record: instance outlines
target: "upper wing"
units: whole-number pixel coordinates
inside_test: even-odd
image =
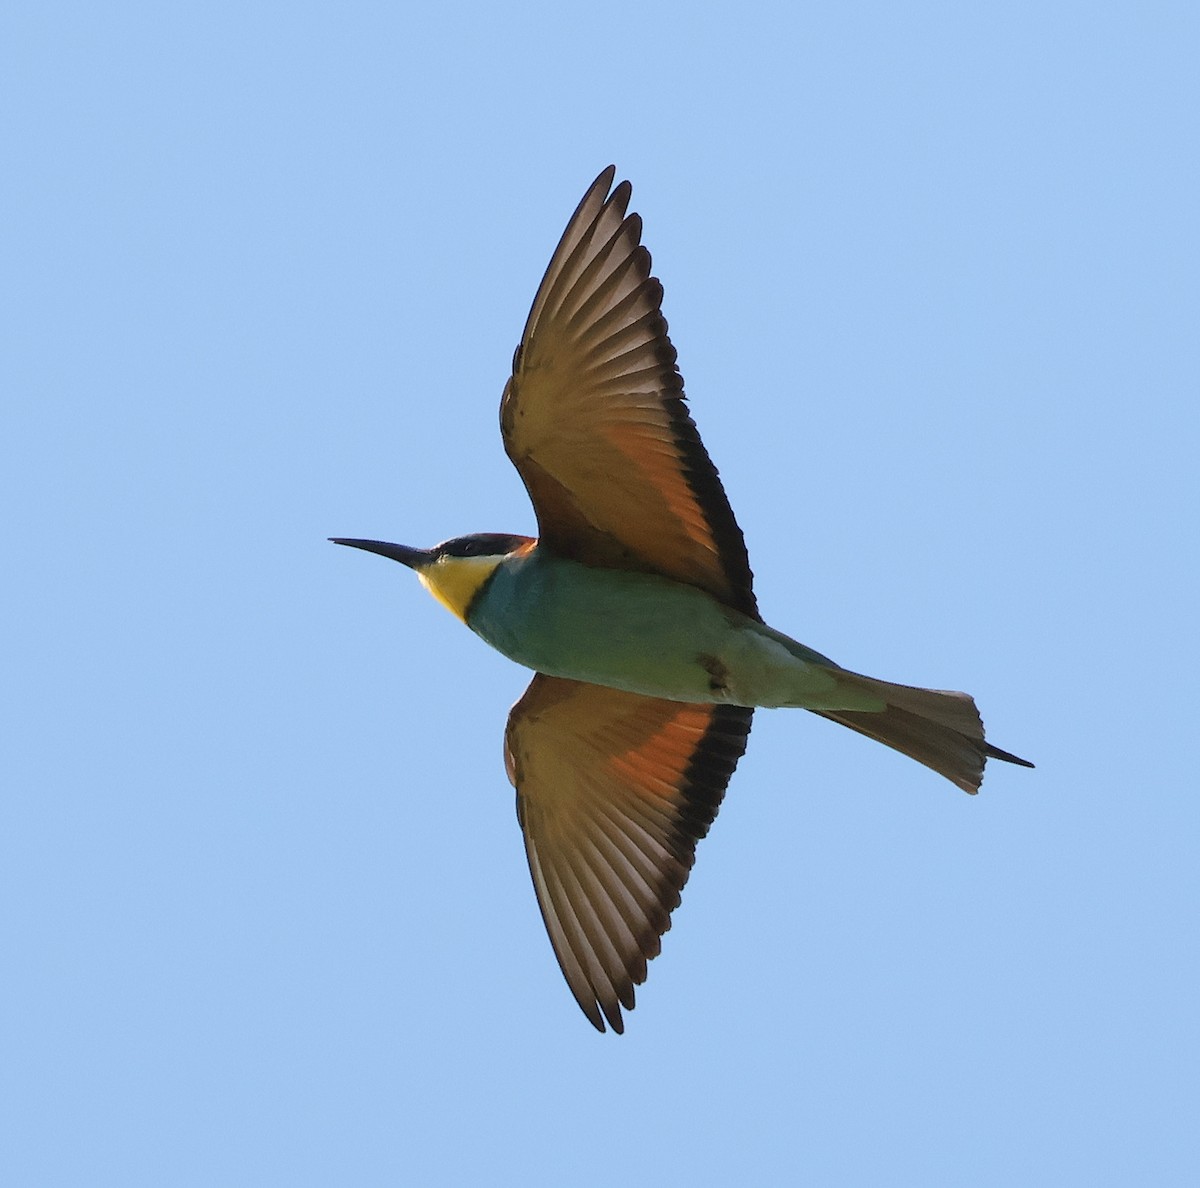
[[[634,986],[645,981],[647,961],[657,955],[694,860],[695,847],[714,819],[727,784],[746,746],[753,710],[744,707],[673,702],[538,674],[510,714],[505,741],[506,767],[517,792],[518,817],[524,833],[527,856],[542,915],[562,971],[581,1009],[601,1032],[605,1018],[617,1033],[624,1031],[620,1007],[634,1008]]]
[[[588,564],[660,573],[704,589],[726,605],[758,618],[744,541],[717,475],[684,404],[683,384],[661,310],[662,286],[650,273],[650,254],[640,243],[641,221],[637,214],[625,216],[632,189],[623,181],[609,194],[615,171],[609,166],[589,189],[566,228],[537,293],[501,404],[501,425],[505,448],[527,487],[536,511],[542,541],[556,553]]]

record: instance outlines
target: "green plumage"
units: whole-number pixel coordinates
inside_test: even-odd
[[[549,555],[542,546],[525,555],[509,557],[498,566],[467,611],[467,624],[506,657],[539,672],[685,702],[717,702],[766,707],[790,706],[821,710],[881,711],[886,703],[878,694],[842,679],[844,671],[823,655],[720,603],[699,589],[655,575],[589,567]]]

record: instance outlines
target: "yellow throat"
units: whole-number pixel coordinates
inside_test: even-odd
[[[444,606],[465,623],[468,610],[478,591],[505,557],[493,556],[464,557],[442,556],[431,564],[418,570],[417,576],[426,589]]]

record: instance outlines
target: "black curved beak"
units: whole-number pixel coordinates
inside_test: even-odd
[[[419,569],[431,563],[434,559],[434,554],[430,551],[381,541],[345,538],[328,538],[333,543],[357,548],[392,559],[412,569]]]

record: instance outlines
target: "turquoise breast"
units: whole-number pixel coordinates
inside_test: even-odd
[[[725,650],[733,633],[750,622],[698,589],[660,577],[623,571],[594,569],[535,550],[529,556],[504,562],[490,579],[469,611],[467,624],[489,644],[515,662],[543,673],[681,700],[702,701],[714,699],[712,660]]]

